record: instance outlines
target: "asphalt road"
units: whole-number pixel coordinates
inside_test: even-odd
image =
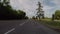
[[[0,23],[0,34],[59,34],[59,33],[43,25],[38,23],[38,21],[32,20],[3,20],[5,21],[1,20]]]

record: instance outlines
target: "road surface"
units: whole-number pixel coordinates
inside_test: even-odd
[[[4,20],[6,21],[1,20],[0,23],[0,34],[59,34],[59,33],[43,25],[38,23],[38,21],[32,20]]]

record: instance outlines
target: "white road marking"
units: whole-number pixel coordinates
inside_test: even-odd
[[[7,34],[15,30],[15,28],[12,29],[5,33],[3,34]]]
[[[18,25],[22,26],[26,23],[25,22],[21,24]]]
[[[15,30],[15,28],[12,29],[5,33],[3,34],[7,34]],[[22,26],[26,23],[25,22],[21,24],[18,25]]]

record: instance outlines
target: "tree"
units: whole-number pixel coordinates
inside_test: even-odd
[[[55,19],[60,19],[60,10],[56,10],[55,15]]]
[[[7,17],[9,13],[12,9],[10,5],[9,6],[9,1],[5,0],[1,1],[3,0],[0,0],[0,19],[4,19],[7,18]]]
[[[32,19],[35,19],[35,16],[33,16]]]
[[[26,13],[20,10],[18,10],[18,18],[21,18],[19,19],[25,18],[26,14]]]
[[[12,9],[12,8],[9,3],[11,2],[8,0],[2,0],[4,1],[0,0],[0,19],[24,19],[26,15],[26,13],[24,11],[20,10],[17,11],[17,10]],[[19,12],[19,13],[18,14],[18,12]]]
[[[25,19],[29,19],[28,16],[25,16]]]
[[[43,12],[41,4],[42,3],[38,2],[38,9],[36,10],[38,10],[36,18],[37,16],[40,20],[41,17],[44,18],[44,10]]]
[[[55,17],[54,13],[52,16],[52,20],[54,21]]]

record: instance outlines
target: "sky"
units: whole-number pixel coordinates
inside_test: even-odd
[[[56,10],[60,10],[60,0],[10,0],[10,3],[13,8],[14,9],[18,10],[22,10],[27,13],[25,14],[30,17],[35,16],[37,11],[36,9],[38,8],[38,2],[40,2],[43,7],[42,9],[43,9],[45,16],[46,17],[50,17],[48,18],[52,17],[52,14],[54,14]]]

